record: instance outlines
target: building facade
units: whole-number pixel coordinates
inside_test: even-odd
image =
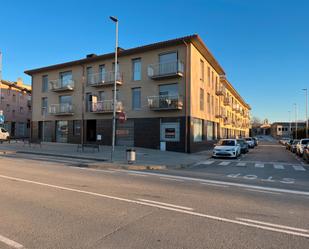
[[[207,48],[198,35],[193,35],[130,49],[118,49],[119,53],[118,74],[116,79],[117,85],[117,102],[116,106],[118,115],[123,117],[124,112],[127,119],[124,123],[117,120],[116,139],[116,144],[120,145],[153,148],[158,149],[164,147],[168,150],[187,152],[202,150],[213,144],[219,138],[249,135],[249,115],[250,107],[237,92],[225,76],[225,72]],[[33,96],[32,133],[32,139],[38,139],[49,141],[75,143],[90,143],[111,144],[112,136],[112,102],[114,77],[114,53],[99,55],[92,54],[83,59],[31,70],[25,72],[32,77]]]
[[[271,135],[275,138],[279,138],[277,139],[284,138],[288,138],[293,136],[293,132],[295,132],[296,127],[296,123],[294,122],[275,122],[271,124]],[[306,128],[306,122],[297,122],[297,130],[301,130]]]
[[[0,105],[0,110],[2,110],[5,118],[4,128],[8,130],[12,138],[25,138],[29,137],[30,127],[31,111],[32,113],[31,104],[31,87],[24,84],[20,79],[15,82],[1,80],[0,85],[1,90]]]

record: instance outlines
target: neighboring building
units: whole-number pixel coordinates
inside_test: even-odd
[[[24,138],[29,137],[30,126],[31,112],[31,87],[27,85],[23,84],[22,80],[18,78],[17,82],[12,82],[4,80],[1,80],[0,85],[1,90],[0,105],[0,110],[2,110],[5,117],[5,123],[3,126],[9,131],[12,138]]]
[[[116,144],[121,145],[152,148],[158,149],[164,144],[167,150],[186,152],[192,152],[204,149],[211,145],[219,138],[249,135],[249,113],[250,107],[237,92],[226,78],[225,72],[207,48],[198,35],[194,35],[129,49],[119,49],[119,73],[117,77],[117,113],[126,112],[127,121],[123,123],[117,121],[117,132]],[[114,53],[99,55],[92,54],[83,59],[26,71],[27,74],[32,76],[33,96],[32,139],[43,139],[49,141],[75,143],[97,143],[110,145],[112,138],[112,100],[114,76]]]
[[[296,124],[295,122],[276,122],[271,124],[271,135],[275,138],[279,138],[277,139],[284,138],[292,137],[294,130],[295,132]],[[304,122],[298,122],[297,125],[297,130],[305,129],[306,127],[306,123]]]

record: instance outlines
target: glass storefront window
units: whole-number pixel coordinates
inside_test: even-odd
[[[57,121],[56,126],[56,142],[65,143],[69,142],[68,141],[68,121]]]
[[[193,141],[196,142],[201,142],[203,139],[203,120],[199,119],[193,119]]]

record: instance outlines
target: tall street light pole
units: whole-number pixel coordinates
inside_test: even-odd
[[[289,115],[289,136],[291,139],[291,111],[288,111]]]
[[[297,133],[298,126],[297,119],[297,105],[298,104],[294,103],[295,111],[295,139],[299,138],[297,136],[298,131]]]
[[[113,101],[113,118],[112,141],[112,146],[111,157],[111,161],[113,161],[113,154],[115,150],[115,145],[116,127],[116,94],[117,88],[116,84],[118,71],[118,60],[117,62],[118,56],[118,20],[116,17],[112,16],[110,16],[110,18],[116,25],[115,44],[115,65],[114,74]]]
[[[301,90],[305,91],[305,92],[306,97],[305,95],[306,100],[306,138],[308,138],[308,92],[307,88]]]

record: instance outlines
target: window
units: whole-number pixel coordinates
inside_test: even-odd
[[[61,85],[59,86],[63,87],[67,86],[72,85],[73,81],[72,75],[72,71],[69,71],[65,72],[61,72],[60,75],[60,81]]]
[[[48,77],[49,76],[45,75],[43,76],[42,77],[42,91],[43,93],[48,91]]]
[[[41,113],[42,115],[46,115],[48,103],[48,101],[47,97],[43,97],[41,101]]]
[[[73,136],[80,136],[81,134],[81,121],[79,120],[74,120],[73,123]]]
[[[204,81],[204,61],[202,60],[200,60],[200,80],[203,81]]]
[[[56,121],[56,142],[59,142],[64,143],[68,142],[68,121]]]
[[[62,95],[64,96],[60,96],[59,98],[59,102],[61,105],[68,104],[66,105],[71,105],[72,103],[72,96],[68,95]]]
[[[211,109],[213,115],[214,113],[214,96],[211,96]]]
[[[93,68],[90,66],[91,67],[87,67],[86,71],[87,75],[86,78],[87,76],[87,84],[92,84],[94,83],[93,76]]]
[[[106,99],[105,92],[104,91],[100,91],[99,94],[99,99],[100,101],[104,101]]]
[[[15,104],[16,100],[16,95],[14,93],[12,96],[12,100]]]
[[[200,88],[200,110],[203,111],[204,109],[204,89]]]
[[[132,88],[132,109],[135,110],[141,109],[141,88]]]
[[[103,82],[105,81],[106,75],[105,77],[106,74],[105,65],[100,65],[99,68],[100,81]]]
[[[6,106],[6,111],[9,112],[10,110],[10,105],[8,103]]]
[[[177,52],[171,52],[173,53],[168,53],[160,54],[159,57],[159,73],[160,75],[169,74],[177,72]]]
[[[133,81],[136,81],[141,80],[141,59],[139,58],[137,59],[133,59],[132,62],[133,79]]]
[[[179,95],[178,88],[178,84],[166,84],[164,85],[160,85],[159,88],[159,95],[162,96],[177,96]]]
[[[214,136],[214,123],[209,121],[207,121],[207,140],[213,140]]]
[[[20,107],[19,112],[21,113],[25,112],[23,110],[23,107]]]
[[[193,141],[196,142],[201,142],[203,138],[203,120],[199,119],[195,119],[197,118],[193,119]]]
[[[210,88],[210,67],[208,65],[208,84]]]
[[[211,78],[212,85],[212,89],[214,89],[214,72],[212,70],[212,78],[211,76],[212,80]]]
[[[210,115],[211,111],[210,99],[210,95],[208,92],[207,94],[207,100],[208,112]]]

